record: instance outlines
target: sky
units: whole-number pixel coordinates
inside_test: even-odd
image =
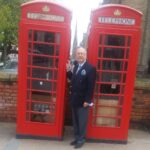
[[[90,19],[90,14],[91,10],[97,8],[102,0],[56,0],[61,3],[72,11],[72,22],[71,26],[72,32],[72,41],[73,39],[75,30],[75,26],[77,22],[77,32],[78,44],[82,41],[83,33],[85,33],[87,31],[87,27]]]

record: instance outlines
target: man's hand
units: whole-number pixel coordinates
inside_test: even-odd
[[[73,69],[74,65],[72,65],[70,60],[69,59],[66,65],[66,67],[67,73],[69,71],[73,71]]]
[[[83,107],[88,107],[89,105],[89,103],[85,102],[83,103]]]

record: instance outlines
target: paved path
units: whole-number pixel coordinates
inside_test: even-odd
[[[71,150],[75,149],[71,146],[69,144],[72,139],[72,129],[68,128],[66,128],[64,139],[63,141],[55,141],[43,140],[23,139],[17,139],[15,138],[16,130],[16,124],[14,123],[0,123],[0,150]],[[134,130],[130,129],[129,131],[129,135],[128,144],[119,144],[99,143],[85,143],[85,145],[80,149],[83,150],[150,150],[150,133],[149,133],[145,131],[138,130]]]

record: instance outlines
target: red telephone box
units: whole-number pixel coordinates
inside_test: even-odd
[[[64,115],[64,98],[66,78],[66,63],[69,56],[70,42],[70,34],[71,12],[67,9],[57,4],[46,1],[40,0],[42,1],[35,1],[26,3],[21,6],[21,19],[19,29],[19,75],[18,108],[17,133],[17,137],[22,138],[38,137],[45,138],[49,138],[60,139],[62,138]]]
[[[88,51],[88,59],[92,64],[96,66],[97,70],[97,74],[96,83],[93,100],[95,104],[90,113],[87,134],[87,138],[92,140],[113,141],[117,142],[126,143],[127,141],[132,98],[134,85],[134,81],[136,73],[136,66],[138,55],[138,51],[140,43],[141,29],[141,20],[142,14],[138,11],[132,8],[126,6],[120,5],[106,5],[94,10],[91,14],[91,20],[89,36]]]

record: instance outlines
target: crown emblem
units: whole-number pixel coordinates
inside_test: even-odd
[[[50,10],[50,9],[47,5],[42,8],[43,12],[49,12]]]
[[[120,10],[116,9],[114,12],[115,17],[116,16],[120,16],[122,14]]]

